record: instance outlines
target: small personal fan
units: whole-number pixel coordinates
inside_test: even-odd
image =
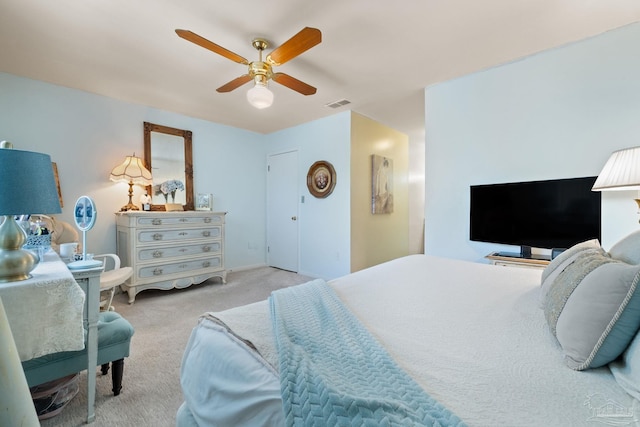
[[[77,261],[72,262],[67,265],[69,269],[86,269],[98,267],[102,265],[101,261],[90,259],[92,260],[87,259],[86,244],[86,232],[94,227],[97,216],[97,212],[95,202],[89,196],[81,196],[77,201],[74,208],[74,218],[76,226],[82,231],[82,259]]]

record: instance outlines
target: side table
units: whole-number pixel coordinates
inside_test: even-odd
[[[97,365],[98,339],[98,333],[97,326],[99,315],[100,285],[100,275],[102,272],[102,267],[80,270],[72,270],[72,274],[75,280],[85,293],[86,297],[85,302],[83,320],[85,328],[87,332],[87,357],[88,361],[87,380],[87,423],[92,423],[95,419],[95,409],[96,377],[95,372]]]

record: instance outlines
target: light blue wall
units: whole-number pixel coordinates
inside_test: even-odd
[[[597,175],[613,150],[640,145],[640,135],[640,24],[634,24],[586,40],[538,54],[523,60],[427,88],[425,94],[426,118],[425,253],[475,261],[480,260],[491,251],[515,248],[469,241],[469,185]],[[638,214],[633,198],[638,196],[635,192],[603,192],[602,244],[607,248],[628,233],[638,229]]]
[[[115,234],[114,213],[127,202],[128,185],[109,181],[109,172],[129,154],[143,155],[143,122],[145,121],[193,131],[194,183],[195,191],[214,194],[214,210],[227,211],[226,266],[230,269],[264,264],[265,218],[265,198],[264,167],[267,148],[262,135],[143,106],[128,103],[80,91],[0,73],[0,140],[13,141],[15,148],[47,153],[58,166],[65,207],[60,218],[72,222],[72,207],[78,197],[85,194],[95,198],[99,212],[96,227],[87,234],[88,251],[95,252],[115,252]],[[134,202],[138,202],[142,189],[136,186]]]
[[[330,279],[350,272],[350,167],[350,112],[345,112],[268,135],[264,135],[46,83],[0,73],[0,140],[13,141],[15,148],[47,153],[58,166],[65,207],[59,218],[72,222],[72,206],[80,195],[89,195],[95,199],[99,213],[96,225],[87,235],[88,250],[95,253],[115,251],[115,234],[114,213],[127,202],[128,185],[109,181],[109,172],[129,154],[143,155],[143,121],[193,131],[194,192],[213,193],[215,210],[228,212],[226,219],[226,266],[229,270],[264,265],[266,261],[266,155],[294,148],[299,152],[299,188],[306,201],[300,205],[300,273]],[[338,176],[336,189],[328,199],[317,199],[310,195],[306,187],[306,176],[309,166],[317,160],[327,160],[335,166]],[[134,200],[137,204],[143,189],[136,186]]]
[[[294,150],[298,151],[299,194],[304,197],[304,203],[299,204],[299,273],[329,279],[350,273],[350,161],[351,133],[351,112],[347,111],[325,118],[280,131],[266,136],[269,154],[273,154]],[[319,199],[310,194],[306,185],[306,178],[310,165],[319,160],[329,161],[334,167],[337,175],[336,186],[330,197]]]

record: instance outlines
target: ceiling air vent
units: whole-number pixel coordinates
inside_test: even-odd
[[[335,109],[351,103],[351,101],[344,99],[340,99],[342,100],[335,101],[324,105],[327,107]]]

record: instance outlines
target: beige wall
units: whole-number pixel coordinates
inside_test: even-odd
[[[409,193],[408,172],[409,168],[408,147],[408,136],[361,115],[352,112],[351,123],[351,272],[356,271],[409,254]],[[394,212],[389,214],[371,214],[372,168],[371,157],[373,153],[393,160],[393,178]]]

